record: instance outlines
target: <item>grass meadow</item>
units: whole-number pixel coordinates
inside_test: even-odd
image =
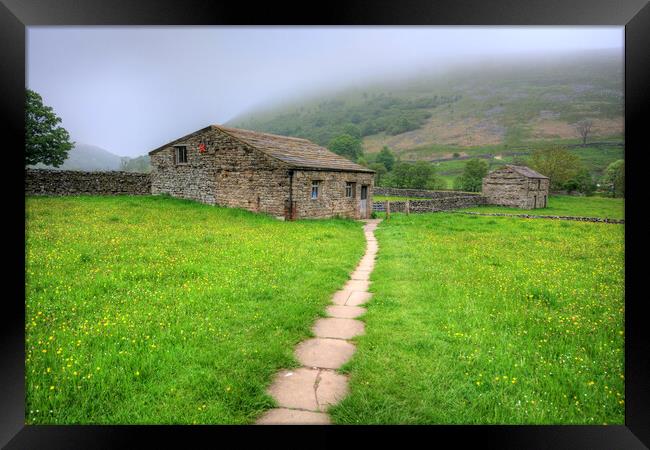
[[[526,214],[547,215],[573,216],[580,217],[594,217],[616,219],[624,219],[624,199],[592,196],[593,197],[568,196],[557,195],[548,197],[548,204],[546,208],[533,209],[529,210],[510,207],[496,206],[481,206],[461,209],[461,211],[469,211],[491,213]]]
[[[266,216],[163,197],[96,197],[32,198],[26,200],[26,424],[249,424],[274,403],[265,391],[277,369],[297,366],[292,348],[309,335],[314,319],[323,314],[333,292],[342,286],[366,249],[361,223],[348,220],[282,222]]]
[[[375,231],[379,244],[377,264],[371,276],[373,297],[364,316],[366,334],[356,338],[358,345],[356,355],[342,368],[350,374],[351,394],[329,412],[337,424],[624,424],[624,226],[537,219],[471,216],[445,213],[427,214],[394,214]]]

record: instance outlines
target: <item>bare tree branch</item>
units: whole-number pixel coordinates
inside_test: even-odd
[[[587,137],[591,131],[591,129],[593,125],[593,121],[589,119],[585,119],[580,121],[575,124],[577,130],[582,138],[582,146],[586,145],[586,141]]]

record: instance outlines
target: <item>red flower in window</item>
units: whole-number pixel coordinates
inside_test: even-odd
[[[206,148],[205,144],[201,143],[199,145],[199,149],[200,153],[202,153],[206,152]]]

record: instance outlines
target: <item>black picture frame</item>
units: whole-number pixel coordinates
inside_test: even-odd
[[[431,447],[444,441],[498,448],[552,448],[629,449],[650,447],[650,354],[645,347],[649,335],[642,310],[647,294],[643,291],[642,276],[647,229],[642,218],[645,209],[641,203],[645,118],[650,102],[650,7],[645,0],[612,1],[604,0],[501,0],[497,1],[463,0],[451,1],[403,0],[396,2],[332,1],[314,4],[222,2],[191,0],[115,0],[109,1],[87,0],[0,0],[0,111],[4,132],[3,138],[6,169],[2,179],[5,204],[10,206],[5,219],[4,248],[6,264],[2,314],[2,368],[0,375],[0,444],[9,449],[40,448],[111,448],[158,447],[181,442],[189,448],[200,439],[209,447],[228,446],[226,439],[236,438],[240,447],[254,439],[266,446],[276,439],[285,446],[340,446],[352,438],[385,442],[390,439],[406,445],[421,443]],[[23,167],[25,62],[26,26],[41,25],[292,25],[625,25],[625,96],[626,218],[625,269],[626,284],[625,347],[625,426],[415,426],[307,427],[145,426],[24,426],[24,265],[25,261]]]

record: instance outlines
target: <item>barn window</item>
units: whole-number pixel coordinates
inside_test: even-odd
[[[187,163],[187,147],[185,146],[175,146],[175,155],[176,163],[179,164],[183,164]]]
[[[350,182],[346,182],[345,195],[345,196],[349,198],[353,198],[355,197],[356,187],[356,183]]]
[[[317,199],[319,194],[319,189],[320,181],[318,181],[314,180],[313,182],[312,180],[311,193],[311,199]]]

